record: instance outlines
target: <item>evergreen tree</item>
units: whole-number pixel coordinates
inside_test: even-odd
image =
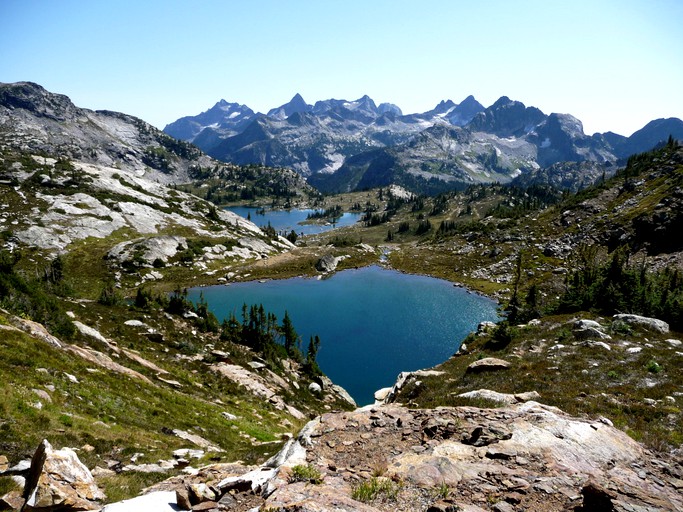
[[[287,311],[285,313],[282,324],[281,329],[284,341],[284,347],[289,357],[298,358],[300,356],[298,348],[300,340],[298,333],[295,330]]]
[[[316,360],[320,344],[320,338],[316,335],[315,337],[311,337],[308,346],[306,360],[304,365],[304,369],[309,375],[313,376],[322,374]]]

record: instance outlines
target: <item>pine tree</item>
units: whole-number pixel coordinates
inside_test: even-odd
[[[284,347],[288,355],[289,356],[298,359],[300,355],[298,348],[300,342],[300,338],[293,325],[287,311],[285,313],[282,324],[281,330],[284,340]]]

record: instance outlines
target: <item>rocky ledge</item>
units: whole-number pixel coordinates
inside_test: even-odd
[[[489,511],[592,511],[643,512],[683,510],[683,460],[652,453],[603,418],[593,421],[569,416],[558,409],[531,401],[494,409],[464,407],[412,410],[399,405],[370,406],[350,412],[328,413],[309,422],[296,439],[290,439],[280,452],[261,467],[245,466],[238,463],[209,466],[197,472],[173,477],[147,490],[144,496],[104,507],[105,511],[233,510],[254,512],[387,511],[470,512]]]

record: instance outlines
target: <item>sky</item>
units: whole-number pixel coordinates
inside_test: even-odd
[[[406,113],[427,112],[443,99],[458,103],[471,94],[487,107],[504,95],[546,112],[569,113],[582,120],[586,134],[611,131],[627,136],[657,117],[683,117],[683,0],[592,0],[588,1],[484,0],[192,0],[0,0],[0,82],[34,81],[52,92],[66,94],[79,107],[126,112],[161,128],[181,117],[202,113],[221,99],[244,104],[261,113],[283,104],[299,92],[308,103],[331,98],[353,100],[367,94],[377,103],[392,102]]]

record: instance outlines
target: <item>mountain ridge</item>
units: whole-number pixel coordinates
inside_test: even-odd
[[[443,191],[476,183],[497,181],[508,182],[521,174],[527,174],[563,162],[593,162],[607,167],[607,173],[630,155],[648,150],[667,139],[669,135],[683,140],[683,121],[675,118],[654,120],[628,138],[611,132],[586,135],[580,120],[569,114],[547,113],[503,95],[487,108],[470,95],[459,104],[445,99],[428,112],[404,115],[397,106],[383,103],[378,106],[367,94],[354,101],[331,99],[308,104],[298,93],[288,103],[247,120],[238,134],[230,121],[204,127],[191,141],[210,155],[220,160],[243,164],[252,163],[293,168],[321,190],[327,192],[357,190],[343,181],[343,176],[352,174],[358,177],[359,168],[350,173],[344,168],[372,158],[377,149],[384,148],[395,154],[390,169],[372,165],[368,178],[360,179],[355,183],[374,183],[380,186],[411,183],[411,190],[417,193],[435,189],[428,183],[436,181],[436,190]],[[468,133],[449,131],[445,138],[439,127],[457,127]],[[359,159],[354,158],[365,152],[371,153]]]

